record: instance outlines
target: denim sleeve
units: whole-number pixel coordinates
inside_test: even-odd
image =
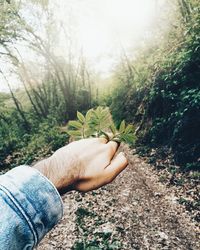
[[[63,206],[61,198],[57,190],[50,181],[35,169],[28,166],[19,166],[9,171],[5,174],[0,176],[0,250],[12,250],[33,249],[50,229],[54,227],[61,218],[63,213]]]

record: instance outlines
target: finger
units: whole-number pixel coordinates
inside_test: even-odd
[[[108,139],[104,137],[100,137],[102,138],[97,138],[100,143],[106,144],[108,141]]]
[[[113,141],[109,141],[107,144],[111,151],[111,157],[113,157],[117,150],[119,146],[119,144],[117,142]]]
[[[113,180],[119,173],[125,169],[128,164],[128,161],[124,154],[124,153],[120,152],[122,153],[120,153],[111,161],[110,165],[107,166],[106,170],[109,175],[110,175],[110,179]]]

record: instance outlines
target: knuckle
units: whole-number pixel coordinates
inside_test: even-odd
[[[115,151],[112,145],[108,144],[106,145],[109,156],[110,155],[114,154]]]
[[[115,176],[113,174],[109,173],[109,175],[107,175],[105,179],[105,183],[108,184],[112,182],[115,178]]]
[[[122,160],[124,164],[128,164],[128,160],[126,156],[123,154],[122,155],[121,154]]]

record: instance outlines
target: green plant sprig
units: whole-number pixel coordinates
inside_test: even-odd
[[[136,138],[134,133],[134,129],[133,125],[129,124],[126,126],[124,119],[120,124],[119,129],[117,129],[112,119],[111,112],[110,114],[109,108],[97,107],[96,109],[92,109],[88,110],[85,116],[77,110],[77,120],[73,120],[68,122],[67,128],[67,132],[73,140],[77,140],[85,138],[94,137],[104,137],[108,139],[108,141],[115,141],[119,143],[124,142],[129,144],[133,144]]]

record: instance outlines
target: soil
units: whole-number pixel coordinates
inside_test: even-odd
[[[159,177],[150,165],[124,145],[120,149],[126,153],[129,160],[129,165],[126,170],[122,173],[110,184],[98,190],[83,194],[76,192],[72,192],[68,193],[63,196],[64,210],[64,216],[58,225],[46,235],[37,248],[37,250],[46,250],[61,249],[65,250],[72,249],[76,250],[81,249],[95,250],[100,249],[122,249],[126,250],[137,249],[153,249],[158,250],[162,249],[183,250],[200,250],[200,229],[198,223],[192,220],[189,212],[178,201],[177,190],[172,187],[168,187],[159,181]]]

